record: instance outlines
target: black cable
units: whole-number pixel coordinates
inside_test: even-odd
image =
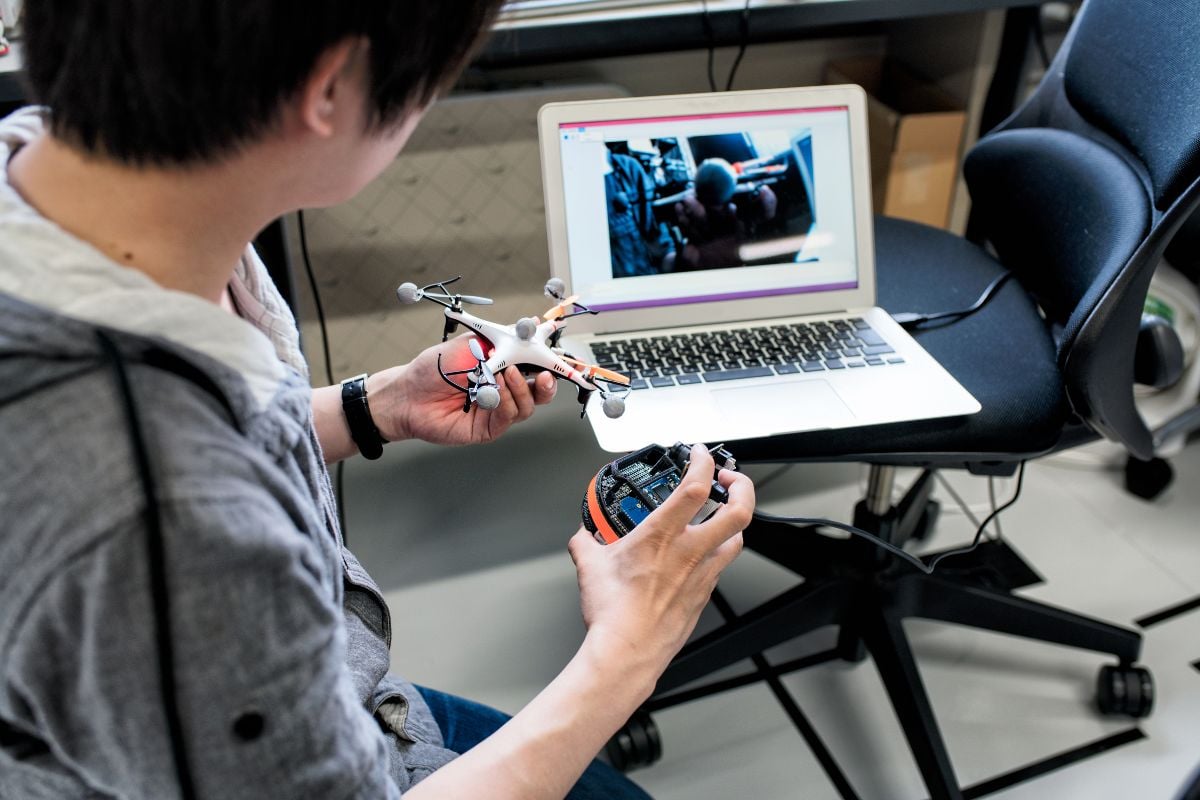
[[[327,382],[331,386],[335,384],[333,374],[328,333],[325,316],[319,290],[309,253],[303,209],[296,211],[302,257],[310,287],[319,324]],[[334,487],[337,517],[343,540],[347,539],[344,505],[344,460],[338,462],[335,467]]]
[[[903,312],[890,315],[905,329],[911,329],[932,321],[951,318],[956,322],[979,311],[997,294],[999,289],[1012,277],[1012,272],[1004,272],[990,283],[984,290],[975,303],[966,309],[928,314],[922,314],[914,312]]]
[[[897,556],[925,574],[932,574],[940,562],[946,558],[971,552],[979,546],[983,533],[990,522],[1017,501],[1021,493],[1025,462],[1021,462],[1018,471],[1017,482],[1013,496],[1005,503],[988,515],[978,527],[970,545],[940,553],[927,564],[919,558],[908,553],[899,547],[882,539],[878,535],[849,524],[823,518],[788,517],[758,511],[754,512],[754,517],[762,521],[836,528],[857,536]]]
[[[321,335],[325,368],[328,386],[334,384],[328,334],[323,307],[311,260],[307,241],[306,228],[303,210],[297,210],[297,217],[301,252],[314,303]]]
[[[715,76],[714,66],[715,52],[715,34],[713,29],[707,0],[702,0],[702,9],[701,22],[707,43],[707,75],[710,91],[714,93],[718,91]]]
[[[170,628],[170,596],[166,579],[165,554],[161,509],[158,502],[156,486],[133,392],[123,359],[115,342],[103,331],[97,330],[96,335],[111,364],[126,416],[130,443],[145,502],[144,515],[146,534],[146,545],[152,602],[153,625],[158,657],[160,688],[173,759],[182,797],[186,800],[193,800],[197,797],[186,747],[179,705],[179,690],[175,680],[175,660]]]
[[[997,507],[994,476],[988,476],[988,489],[990,505],[994,513]],[[998,541],[1003,539],[1003,535],[1000,523],[999,518],[995,516],[994,533],[994,539]]]
[[[751,0],[745,0],[739,19],[739,34],[740,38],[739,49],[729,72],[724,91],[731,91],[736,74],[748,47],[750,31],[750,8]]]

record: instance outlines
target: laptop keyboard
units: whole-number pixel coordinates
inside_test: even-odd
[[[663,388],[681,385],[885,366],[904,363],[891,346],[862,318],[809,322],[627,339],[599,340],[592,343],[591,348],[598,365],[628,375],[633,389]]]

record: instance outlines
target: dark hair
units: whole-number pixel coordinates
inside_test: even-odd
[[[360,36],[369,41],[371,83],[367,125],[380,128],[396,122],[406,110],[427,103],[453,83],[499,8],[502,0],[38,0],[25,5],[26,71],[34,100],[48,107],[52,132],[75,147],[129,164],[183,165],[213,160],[265,131],[277,120],[282,101],[298,90],[323,51],[347,37]]]

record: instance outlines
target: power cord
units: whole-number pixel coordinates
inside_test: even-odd
[[[715,34],[713,29],[707,0],[702,0],[702,9],[701,22],[707,43],[707,75],[710,91],[714,93],[718,91],[715,76],[714,66],[715,54]]]
[[[329,339],[323,305],[311,260],[308,246],[304,213],[302,209],[296,211],[301,252],[319,324],[327,382],[331,386],[335,384],[332,367]],[[339,461],[335,467],[334,491],[337,508],[336,512],[343,540],[347,542],[347,536],[344,506],[344,461]]]
[[[729,72],[724,91],[731,91],[737,71],[748,48],[750,29],[750,10],[751,0],[745,0],[739,19],[739,35],[740,39],[738,51]]]
[[[731,67],[723,91],[731,91],[736,74],[748,48],[750,31],[750,7],[752,0],[745,0],[739,16],[739,48]],[[715,59],[716,39],[709,8],[708,0],[702,0],[702,9],[701,22],[707,44],[707,77],[710,91],[716,93],[718,89],[715,73]]]
[[[995,480],[993,476],[988,476],[988,491],[990,503],[994,512],[997,507],[996,495],[995,488]],[[1003,539],[1003,535],[998,515],[994,520],[994,537],[997,541]]]
[[[1012,277],[1012,272],[1005,272],[993,280],[984,290],[975,303],[966,309],[928,314],[922,314],[914,312],[903,312],[892,314],[892,318],[904,328],[910,330],[929,322],[947,319],[957,322],[975,313],[981,309],[997,294],[999,289]]]
[[[979,524],[970,545],[946,551],[937,555],[927,563],[889,542],[885,541],[875,534],[852,525],[833,520],[822,518],[789,517],[756,511],[753,516],[761,521],[835,528],[859,537],[905,561],[926,575],[931,575],[940,563],[946,558],[971,552],[977,548],[989,523],[1017,501],[1021,493],[1024,473],[1025,462],[1021,462],[1018,470],[1016,487],[1013,495],[1007,502],[995,509]]]

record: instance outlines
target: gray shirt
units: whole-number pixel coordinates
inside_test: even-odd
[[[293,353],[295,335],[257,261],[248,254],[233,287],[244,320],[149,285],[38,216],[0,179],[0,464],[0,674],[0,798],[169,798],[179,795],[160,690],[142,491],[111,363],[98,345],[97,328],[109,331],[128,369],[154,473],[161,515],[177,690],[184,742],[200,798],[391,798],[451,759],[427,707],[413,687],[389,674],[390,617],[378,589],[341,540],[325,468],[311,422],[311,391]],[[0,175],[19,139],[10,120],[0,123]],[[92,314],[62,305],[105,292],[108,302]],[[80,278],[98,288],[93,295],[77,292]]]

